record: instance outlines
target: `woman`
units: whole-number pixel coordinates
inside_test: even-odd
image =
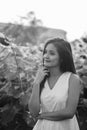
[[[38,120],[33,129],[34,130],[79,130],[79,128],[77,120],[75,115],[79,99],[81,89],[81,85],[79,77],[76,74],[75,68],[73,60],[71,48],[70,44],[66,41],[62,40],[64,39],[55,38],[48,41],[45,45],[43,53],[43,65],[38,71],[36,75],[36,76],[32,92],[29,102],[29,106],[30,112],[31,113],[33,117],[37,117],[39,119]]]

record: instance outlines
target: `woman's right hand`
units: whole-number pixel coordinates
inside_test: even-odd
[[[35,81],[33,82],[40,84],[43,80],[45,77],[46,76],[47,76],[49,72],[47,68],[45,66],[41,66],[37,71],[36,78],[35,76]]]

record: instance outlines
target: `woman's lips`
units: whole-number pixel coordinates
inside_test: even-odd
[[[51,62],[48,60],[44,60],[44,62]]]

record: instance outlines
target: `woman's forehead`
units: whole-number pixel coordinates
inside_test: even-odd
[[[48,50],[56,50],[56,48],[54,44],[51,43],[47,45],[45,49]]]

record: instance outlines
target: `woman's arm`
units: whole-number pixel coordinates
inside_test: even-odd
[[[35,80],[33,86],[32,93],[29,100],[29,105],[28,103],[30,112],[32,115],[32,116],[36,117],[36,115],[37,117],[40,111],[40,85],[44,78],[47,74],[49,72],[44,68],[46,67],[42,67],[40,68],[39,68],[38,72],[37,72]]]
[[[66,107],[64,109],[54,112],[49,112],[43,113],[38,116],[39,119],[45,119],[55,121],[59,121],[72,118],[74,115],[76,111],[78,103],[81,90],[81,84],[80,80],[76,75],[72,74],[70,77],[69,86],[68,94],[68,98],[66,103]]]
[[[30,97],[29,102],[28,106],[29,104],[29,110],[32,115],[33,117],[34,115],[34,117],[38,115],[40,110],[40,101],[39,94],[40,88],[40,84],[36,82],[37,83],[34,83],[31,96]]]

